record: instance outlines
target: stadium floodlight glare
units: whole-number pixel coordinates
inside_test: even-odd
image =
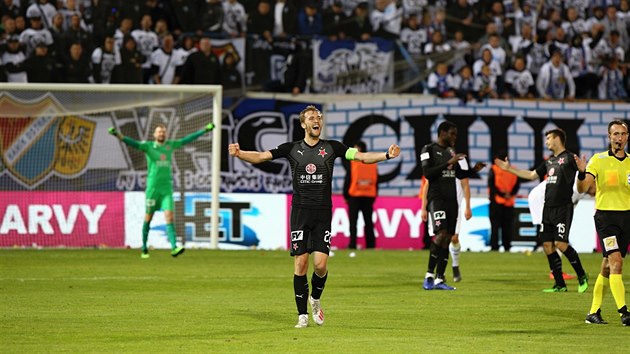
[[[218,248],[218,221],[221,155],[222,85],[210,85],[40,84],[35,83],[21,84],[3,83],[0,89],[0,143],[2,143],[0,165],[0,189],[7,191],[132,191],[143,191],[146,163],[143,153],[126,148],[116,139],[107,134],[107,130],[111,127],[137,140],[152,140],[153,128],[160,123],[166,125],[169,139],[179,139],[212,123],[216,126],[212,132],[174,153],[173,158],[174,193],[180,192],[180,200],[175,215],[185,215],[179,208],[185,208],[186,193],[205,194],[204,204],[208,202],[207,191],[211,191],[210,236],[206,227],[196,229],[194,234],[210,242],[209,248]],[[185,242],[186,237],[182,230],[193,225],[207,225],[207,213],[203,211],[197,214],[198,220],[175,220],[179,237]],[[37,144],[41,147],[49,146],[53,150],[47,154],[35,154],[33,146]]]

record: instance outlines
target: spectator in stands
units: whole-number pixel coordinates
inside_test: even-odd
[[[237,68],[237,58],[235,54],[229,51],[224,54],[223,63],[221,70],[221,84],[228,95],[230,90],[239,90],[238,92],[240,93],[242,89],[242,77],[240,73]]]
[[[509,41],[511,45],[511,51],[513,56],[520,55],[526,58],[530,55],[530,51],[534,45],[535,39],[533,35],[532,28],[529,23],[523,23],[520,31],[517,32],[521,34],[510,36]]]
[[[198,0],[171,0],[171,16],[172,30],[176,37],[178,37],[183,33],[192,33],[201,34],[199,21],[200,15],[200,5]]]
[[[609,33],[608,40],[606,43],[608,47],[608,56],[614,56],[618,58],[619,62],[625,62],[625,50],[621,43],[620,36],[620,32],[614,30]]]
[[[80,42],[74,42],[69,49],[69,55],[63,65],[63,75],[60,76],[64,82],[71,83],[86,83],[93,82],[91,66],[87,56],[83,56],[83,49]]]
[[[254,12],[248,15],[248,24],[247,22],[248,33],[257,35],[270,43],[274,42],[273,41],[274,17],[270,10],[271,10],[271,6],[269,0],[260,0]]]
[[[354,10],[354,15],[350,19],[347,28],[347,33],[348,37],[353,39],[357,41],[364,41],[369,40],[373,32],[372,28],[371,23],[368,17],[368,2],[361,2],[356,6]]]
[[[497,28],[497,34],[505,36],[506,38],[510,35],[514,33],[514,23],[511,18],[506,15],[504,6],[502,1],[495,0],[490,3],[489,11],[485,11],[483,22],[488,23],[492,22],[496,24]]]
[[[141,53],[144,58],[144,62],[142,63],[143,77],[143,83],[149,83],[151,68],[151,54],[160,46],[158,36],[152,29],[152,20],[150,14],[144,14],[140,22],[140,28],[132,31],[131,36],[135,39],[137,50]]]
[[[334,40],[340,39],[342,40],[346,38],[346,27],[348,22],[348,18],[344,13],[342,1],[336,0],[323,12],[322,18],[323,26],[323,34],[329,38],[327,39]]]
[[[236,0],[225,0],[223,3],[224,20],[223,21],[223,29],[229,36],[233,38],[238,37],[244,37],[247,31],[247,26],[246,22],[247,18],[247,14],[243,5]]]
[[[22,12],[20,8],[19,3],[12,0],[4,0],[0,2],[0,18],[4,18],[5,16],[13,19],[20,15]]]
[[[474,91],[475,91],[477,100],[480,101],[490,98],[498,98],[499,96],[497,85],[497,79],[492,73],[489,65],[485,64],[481,68],[479,74],[475,77],[474,86]]]
[[[33,52],[37,43],[42,42],[49,46],[50,46],[54,43],[52,35],[49,30],[43,27],[42,22],[42,18],[39,12],[33,12],[29,18],[31,27],[24,30],[20,35],[20,41],[25,48],[25,53],[28,58]]]
[[[465,34],[465,38],[468,40],[476,40],[475,35],[476,31],[473,26],[474,15],[473,8],[468,0],[458,0],[453,2],[453,4],[447,8],[447,18],[446,23],[447,29],[450,33],[454,33],[460,31]]]
[[[569,48],[570,44],[564,30],[560,27],[556,27],[554,31],[551,32],[552,38],[548,44],[547,49],[549,54],[547,55],[551,56],[551,53],[557,49],[564,52]]]
[[[433,65],[435,60],[443,61],[449,54],[444,54],[440,55],[440,53],[448,53],[451,49],[450,45],[444,41],[442,33],[438,31],[432,33],[431,41],[424,46],[424,55],[430,55],[430,58],[428,58],[426,63],[427,69],[432,70]]]
[[[140,11],[141,14],[149,14],[151,17],[153,23],[157,25],[158,21],[163,20],[165,21],[165,25],[168,32],[168,24],[164,19],[168,17],[168,12],[170,11],[164,1],[154,0],[147,0],[144,2],[144,6]],[[159,34],[161,33],[156,28],[155,32]]]
[[[224,20],[223,6],[220,0],[208,0],[203,3],[200,10],[201,16],[200,28],[203,32],[207,32],[215,34],[223,33],[223,18]]]
[[[6,74],[7,82],[19,82],[24,83],[28,82],[27,75],[23,64],[26,59],[25,55],[20,47],[20,43],[17,35],[14,35],[8,39],[6,51],[2,53],[0,62],[3,63]]]
[[[397,39],[400,34],[402,22],[402,8],[397,8],[395,0],[375,0],[373,9],[370,15],[370,21],[374,32],[374,36],[389,39]]]
[[[174,39],[172,35],[168,34],[164,36],[162,46],[154,51],[151,56],[152,70],[153,76],[152,74],[153,83],[158,84],[179,84],[181,77],[181,71],[184,63],[182,60],[182,55],[174,47]]]
[[[500,36],[497,34],[491,34],[488,39],[488,43],[482,46],[481,49],[482,52],[487,49],[491,52],[492,61],[494,61],[498,63],[503,70],[506,66],[507,58],[507,53],[500,45]]]
[[[569,67],[563,63],[563,56],[561,50],[555,50],[552,55],[551,60],[544,64],[540,70],[537,80],[537,89],[539,97],[549,100],[554,99],[564,99],[573,100],[575,96],[575,85]]]
[[[73,16],[77,16],[81,19],[83,16],[76,3],[76,0],[66,0],[62,6],[57,12],[62,15],[64,20],[63,25],[63,32],[67,31],[70,27],[71,22]],[[80,27],[83,29],[87,28],[83,22]]]
[[[212,51],[212,47],[210,39],[205,37],[200,39],[198,51],[189,55],[184,64],[182,71],[182,84],[220,84],[221,80],[221,66],[218,58]]]
[[[486,27],[484,35],[479,38],[478,43],[479,46],[482,46],[488,43],[489,43],[490,37],[495,36],[493,35],[498,35],[497,27],[496,23],[492,22],[491,22],[487,24],[486,23]],[[504,37],[499,35],[500,45],[507,53],[510,49],[508,43],[505,39]]]
[[[456,93],[454,88],[454,84],[452,76],[448,72],[448,65],[444,62],[438,62],[434,71],[428,76],[427,83],[427,88],[429,93],[441,98],[446,98],[455,97]]]
[[[115,45],[115,41],[112,35],[107,35],[102,46],[95,49],[91,56],[92,70],[92,74],[95,83],[100,83],[107,84],[111,82],[114,75],[114,68],[121,63],[119,50]]]
[[[11,17],[7,16],[3,17],[2,26],[3,31],[1,32],[0,33],[0,42],[4,42],[13,35],[18,35],[18,33],[16,33],[16,28],[15,19]]]
[[[629,42],[627,27],[626,22],[621,18],[617,16],[617,7],[611,4],[609,4],[606,9],[606,14],[602,21],[605,31],[605,35],[610,35],[611,31],[615,30],[619,32],[620,36],[621,45],[625,47],[628,46]]]
[[[28,82],[33,83],[46,83],[57,82],[58,80],[56,61],[53,57],[48,54],[48,47],[43,43],[39,43],[36,47],[33,55],[24,62],[24,68],[27,74]]]
[[[57,14],[57,10],[54,5],[49,3],[48,0],[36,0],[26,9],[26,17],[31,18],[40,17],[42,20],[43,28],[50,29],[52,26],[53,21],[53,17]]]
[[[535,30],[536,30],[538,18],[538,12],[534,8],[533,4],[533,0],[526,0],[522,1],[514,1],[515,9],[515,31],[517,36],[522,34],[520,31],[523,27],[524,24],[528,24],[533,34],[536,34]],[[518,5],[522,3],[522,7]]]
[[[599,75],[598,98],[602,100],[624,100],[628,98],[627,90],[624,83],[623,73],[621,71],[618,66],[619,60],[616,56],[611,56],[604,61],[605,65],[600,68]]]
[[[473,51],[471,43],[465,40],[464,33],[461,31],[456,31],[454,34],[454,39],[448,43],[452,49],[456,50],[454,56],[457,58],[451,65],[453,69],[453,72],[458,72],[460,68],[465,65],[469,65],[473,63]]]
[[[585,98],[589,99],[597,96],[596,88],[598,79],[591,66],[591,49],[583,44],[582,37],[579,35],[572,38],[571,46],[564,51],[567,65],[571,72],[572,77],[576,87],[576,98]]]
[[[617,15],[618,17],[623,19],[627,24],[630,19],[630,1],[626,0],[621,0],[619,4],[619,10],[617,11]]]
[[[497,83],[500,81],[503,74],[503,70],[501,66],[498,61],[493,60],[492,53],[490,49],[486,48],[482,52],[480,59],[476,60],[473,66],[473,76],[478,77],[484,65],[489,67],[493,82]]]
[[[531,73],[526,67],[525,58],[519,55],[515,58],[513,67],[506,72],[505,78],[506,98],[535,98],[535,82]]]
[[[312,36],[321,35],[323,32],[323,27],[322,16],[315,1],[307,1],[304,7],[298,14],[298,34],[305,36]]]
[[[70,17],[70,24],[67,30],[63,33],[61,38],[62,46],[62,55],[66,57],[69,55],[69,51],[70,47],[73,43],[80,42],[83,48],[90,53],[93,51],[93,40],[91,34],[83,29],[81,26],[81,18],[79,14],[75,14]],[[60,59],[61,64],[66,59]]]
[[[120,51],[120,63],[116,69],[116,76],[112,82],[130,84],[142,84],[144,79],[143,70],[143,63],[145,62],[145,58],[141,52],[137,50],[137,43],[133,36],[129,35],[125,35],[123,39],[123,45]]]
[[[158,39],[161,46],[163,39],[167,36],[172,34],[169,31],[169,29],[167,21],[163,19],[160,19],[155,22],[155,26],[154,31],[158,37]]]
[[[575,6],[570,6],[567,10],[566,20],[561,25],[563,29],[566,33],[569,38],[573,38],[576,36],[581,36],[582,33],[587,32],[586,21],[579,17],[578,11]]]
[[[417,14],[410,14],[407,19],[405,27],[401,31],[400,39],[409,53],[413,56],[420,56],[422,53],[423,47],[428,40],[428,36],[426,28],[420,27]]]
[[[120,49],[121,48],[123,44],[123,40],[126,35],[130,35],[132,30],[133,30],[133,23],[131,18],[123,18],[120,23],[119,27],[116,30],[113,37],[115,41],[115,44],[116,48]]]
[[[273,36],[283,38],[296,35],[298,31],[297,26],[298,9],[295,0],[276,0],[273,8],[274,20],[274,25]]]
[[[593,15],[587,19],[587,28],[591,28],[596,24],[601,24],[603,25],[605,14],[604,8],[600,6],[594,6],[592,10]]]
[[[26,24],[26,20],[25,17],[20,15],[20,16],[15,17],[15,33],[19,35],[27,28]]]
[[[460,68],[458,74],[453,79],[453,86],[455,90],[457,96],[462,102],[464,104],[474,99],[475,98],[474,81],[475,81],[472,75],[472,69],[467,65]]]

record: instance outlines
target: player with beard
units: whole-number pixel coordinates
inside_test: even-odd
[[[611,146],[608,151],[596,154],[589,161],[587,166],[585,157],[576,160],[579,171],[577,187],[579,192],[585,192],[591,185],[596,184],[596,211],[594,217],[595,225],[603,252],[603,259],[600,272],[593,289],[593,298],[591,308],[584,322],[594,324],[606,324],[601,315],[601,306],[605,290],[609,286],[621,317],[621,321],[624,326],[630,326],[630,315],[625,300],[625,289],[622,279],[623,260],[628,250],[630,239],[630,155],[625,151],[628,141],[628,124],[619,120],[614,120],[608,124],[608,133]]]
[[[254,164],[285,157],[289,162],[293,179],[293,194],[291,214],[291,254],[294,258],[294,273],[293,280],[296,304],[298,312],[298,322],[295,328],[304,328],[308,326],[307,301],[311,304],[313,321],[320,326],[325,322],[320,300],[328,275],[327,266],[331,238],[332,200],[331,195],[334,160],[339,157],[352,161],[361,161],[365,163],[375,163],[398,157],[401,148],[393,143],[386,152],[361,152],[354,148],[350,148],[338,141],[320,139],[323,123],[322,113],[314,106],[309,105],[300,114],[300,123],[305,132],[305,139],[293,142],[288,142],[268,151],[241,151],[238,143],[229,144],[229,155]],[[310,296],[307,275],[310,254],[313,254],[314,271],[311,278],[312,290]]]
[[[464,179],[485,167],[485,163],[477,163],[471,171],[468,167],[465,154],[457,154],[454,149],[457,136],[457,128],[455,124],[449,121],[443,121],[438,128],[438,142],[425,145],[422,150],[420,156],[423,172],[429,183],[427,194],[427,207],[430,221],[435,235],[430,245],[430,254],[427,272],[424,279],[423,286],[424,290],[456,290],[445,283],[444,276],[449,256],[449,246],[453,236],[456,232],[456,228],[459,212],[457,191],[456,187],[457,179]]]
[[[176,257],[186,250],[182,247],[177,247],[175,229],[173,222],[174,203],[173,198],[172,157],[175,150],[194,141],[214,128],[214,124],[209,123],[206,127],[181,139],[175,140],[167,140],[167,132],[165,124],[159,124],[155,127],[153,135],[155,141],[148,141],[140,142],[124,135],[112,127],[108,130],[110,134],[115,136],[124,143],[145,153],[147,161],[146,202],[146,212],[142,232],[142,246],[141,259],[149,258],[147,243],[151,220],[156,210],[164,210],[167,234],[171,247],[171,256]]]
[[[572,199],[574,179],[578,169],[576,162],[577,155],[565,150],[566,134],[563,130],[558,128],[546,132],[546,145],[554,155],[541,164],[534,171],[517,169],[511,165],[508,160],[495,159],[495,164],[501,168],[521,178],[529,180],[539,179],[541,176],[548,175],[544,202],[542,222],[540,229],[541,241],[555,280],[554,287],[542,291],[547,292],[567,292],[567,287],[563,276],[561,256],[556,252],[556,246],[569,259],[578,277],[578,293],[584,293],[588,287],[588,277],[583,268],[578,253],[569,243],[569,234],[572,221],[574,208]]]

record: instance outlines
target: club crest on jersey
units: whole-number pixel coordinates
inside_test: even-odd
[[[627,177],[627,183],[630,184],[630,172]]]
[[[562,157],[558,159],[558,164],[561,165],[565,163],[565,161],[564,157]]]
[[[312,174],[316,172],[317,169],[315,164],[311,163],[309,163],[306,167],[305,169],[308,174]]]
[[[320,156],[323,158],[328,154],[325,149],[324,147],[320,147],[318,154]]]

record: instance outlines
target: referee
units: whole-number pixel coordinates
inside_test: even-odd
[[[630,326],[630,315],[625,300],[625,290],[622,278],[623,259],[627,253],[630,237],[630,155],[625,150],[628,140],[628,125],[621,120],[614,120],[608,124],[608,133],[610,141],[610,150],[593,155],[587,165],[585,155],[581,159],[575,158],[579,171],[577,187],[579,192],[585,192],[594,182],[597,188],[596,197],[596,212],[594,216],[595,225],[603,252],[603,259],[600,272],[594,287],[592,305],[584,322],[592,324],[606,324],[601,315],[601,306],[606,287],[610,287],[613,296],[624,326]]]

